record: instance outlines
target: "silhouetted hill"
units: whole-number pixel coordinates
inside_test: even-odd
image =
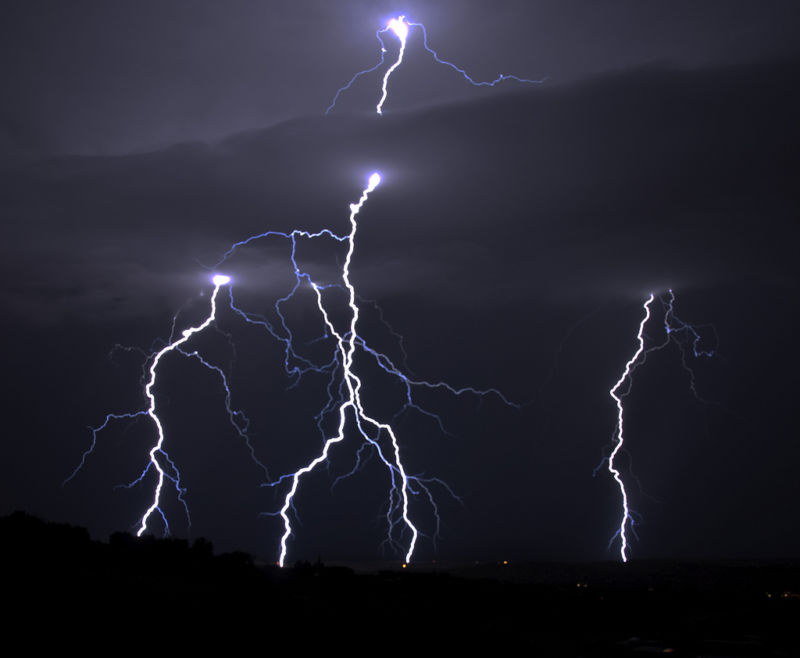
[[[345,651],[349,654],[404,651],[530,652],[539,655],[632,655],[669,650],[675,655],[777,656],[798,654],[794,628],[800,607],[800,568],[795,564],[634,562],[627,564],[514,564],[480,565],[441,572],[401,569],[361,575],[348,568],[302,563],[286,569],[259,566],[245,553],[214,555],[211,542],[113,535],[108,543],[92,541],[85,528],[49,523],[18,511],[0,520],[4,592],[11,611],[5,615],[10,634],[32,639],[37,646],[75,642],[112,651],[129,644],[139,648],[224,650],[232,655],[252,650]]]

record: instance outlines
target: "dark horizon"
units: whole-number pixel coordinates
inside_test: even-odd
[[[214,554],[210,542],[135,537],[118,533],[106,544],[89,541],[85,528],[49,523],[18,513],[0,519],[0,540],[5,564],[4,592],[13,603],[6,618],[14,635],[32,635],[37,646],[56,646],[89,619],[106,633],[100,641],[107,647],[107,635],[127,637],[133,629],[161,647],[210,650],[263,639],[266,624],[272,649],[330,649],[343,629],[355,629],[359,641],[373,645],[386,641],[387,626],[401,630],[398,639],[411,645],[451,651],[530,648],[551,655],[624,656],[656,651],[678,655],[781,656],[790,654],[797,645],[794,629],[800,588],[799,565],[620,564],[588,565],[485,565],[450,571],[426,571],[412,568],[361,572],[316,562],[299,562],[287,568],[255,564],[246,553]],[[81,640],[91,646],[92,636]]]

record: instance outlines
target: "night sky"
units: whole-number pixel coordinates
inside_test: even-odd
[[[56,2],[11,3],[0,23],[0,190],[4,367],[1,514],[17,509],[88,527],[95,537],[136,527],[152,496],[152,478],[131,490],[115,488],[140,474],[155,436],[148,419],[111,425],[78,475],[62,488],[105,415],[143,409],[143,353],[163,347],[176,313],[178,330],[200,323],[208,313],[210,268],[233,243],[266,230],[348,230],[348,210],[375,169],[384,179],[361,211],[351,274],[364,301],[359,332],[399,364],[418,378],[502,391],[519,409],[496,398],[420,391],[419,404],[439,414],[447,434],[430,418],[406,411],[393,421],[409,472],[446,480],[462,504],[434,485],[441,518],[440,538],[419,540],[417,560],[618,559],[619,491],[605,469],[592,476],[611,444],[617,413],[608,392],[634,351],[645,298],[675,290],[677,316],[696,325],[713,358],[689,358],[700,400],[694,396],[676,343],[648,356],[626,400],[626,452],[619,461],[638,520],[632,558],[799,558],[800,443],[796,428],[800,135],[800,14],[794,1],[504,1],[490,2],[236,1]],[[179,465],[192,515],[191,529],[171,493],[163,506],[176,536],[207,537],[221,550],[243,549],[273,561],[281,532],[281,490],[259,487],[264,478],[227,422],[219,377],[178,356],[164,361],[157,389],[171,458]],[[234,406],[250,416],[253,447],[273,476],[295,470],[318,455],[322,441],[313,417],[325,403],[327,379],[312,374],[290,389],[281,344],[235,316],[222,289],[217,326],[191,343],[228,374]],[[330,463],[302,482],[290,559],[360,560],[403,556],[381,550],[388,479],[375,458],[350,479],[330,485],[353,467],[358,441],[352,427]],[[412,31],[403,65],[392,75],[383,117],[374,114],[383,70],[360,78],[327,117],[322,114],[341,85],[379,59],[375,31],[400,14],[426,25],[431,47],[481,81],[505,73],[544,81],[477,89],[429,57]],[[294,283],[287,241],[265,240],[239,252],[225,264],[238,306],[268,316]],[[325,353],[320,316],[307,287],[285,309],[301,350],[314,359]],[[364,361],[364,400],[374,415],[389,421],[403,404],[403,388]],[[320,280],[336,284],[346,251],[331,241],[301,244],[297,260]],[[663,342],[663,311],[657,301],[646,344]],[[433,530],[429,507],[416,500],[411,514],[429,536]],[[396,55],[397,40],[387,35],[387,67]],[[332,303],[341,326],[346,306]]]

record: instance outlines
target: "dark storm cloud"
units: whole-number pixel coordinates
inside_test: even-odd
[[[209,143],[185,143],[147,153],[114,157],[66,157],[4,167],[0,191],[2,300],[8,376],[4,380],[7,474],[0,484],[2,504],[89,525],[96,533],[119,529],[139,516],[147,491],[112,492],[112,486],[137,476],[148,428],[142,425],[103,436],[92,462],[72,488],[57,489],[88,443],[86,428],[109,412],[141,408],[138,353],[107,353],[116,342],[146,348],[168,334],[176,310],[185,323],[207,311],[208,269],[234,241],[267,230],[347,228],[347,211],[374,168],[386,175],[362,212],[352,270],[360,294],[379,300],[393,326],[405,336],[410,366],[420,376],[500,389],[514,400],[534,401],[519,412],[472,399],[434,400],[454,436],[442,437],[430,419],[397,419],[410,470],[443,477],[465,496],[465,509],[443,496],[444,554],[471,559],[502,556],[615,557],[603,550],[618,520],[618,492],[608,477],[590,478],[615,421],[607,391],[630,354],[645,292],[671,284],[678,290],[681,318],[717,325],[720,357],[697,363],[700,392],[721,405],[702,405],[692,398],[676,351],[652,355],[631,397],[631,456],[645,493],[630,489],[647,521],[636,556],[797,555],[800,535],[777,501],[796,500],[798,447],[794,429],[797,216],[800,137],[797,80],[800,63],[792,59],[704,69],[648,67],[569,84],[498,90],[482,99],[388,112],[381,120],[368,112],[296,119]],[[185,412],[171,437],[189,484],[195,529],[225,548],[247,548],[273,559],[279,522],[256,516],[272,509],[243,450],[234,452],[221,407],[218,382],[179,368],[169,370],[160,394]],[[252,414],[257,447],[277,473],[303,460],[296,445],[319,440],[312,416],[322,404],[312,384],[287,391],[279,346],[227,315],[219,324],[236,332],[236,402]],[[370,469],[330,495],[328,481],[305,488],[296,557],[372,555],[381,538],[374,524],[387,487]],[[273,241],[247,248],[226,264],[242,306],[261,313],[293,283],[286,243]],[[300,245],[299,261],[321,277],[333,277],[345,254],[320,245]],[[315,335],[319,315],[297,307],[298,333]],[[390,398],[371,387],[370,404],[390,406]],[[213,333],[223,359],[233,358],[227,341]],[[353,467],[344,449],[333,474]],[[374,312],[364,311],[363,330],[374,326]],[[207,427],[195,416],[220,412]]]
[[[616,420],[608,391],[631,352],[645,293],[669,285],[677,288],[680,318],[714,325],[720,348],[713,359],[690,359],[704,404],[693,398],[675,346],[650,356],[627,401],[629,495],[642,520],[633,556],[798,556],[800,532],[785,503],[797,499],[796,372],[798,164],[798,3],[715,0],[577,2],[550,0],[368,2],[359,0],[106,3],[35,0],[6,7],[0,25],[0,163],[0,302],[4,310],[3,447],[2,512],[17,508],[88,525],[95,534],[124,529],[140,516],[149,491],[113,489],[139,475],[153,433],[147,423],[117,426],[102,435],[86,469],[65,489],[59,489],[106,412],[141,409],[141,352],[111,349],[117,343],[150,350],[170,333],[208,312],[209,266],[236,240],[269,229],[347,229],[347,209],[374,168],[386,177],[361,214],[352,274],[360,295],[378,299],[391,326],[404,335],[408,367],[421,377],[502,390],[510,399],[532,402],[518,411],[488,399],[425,396],[452,434],[444,437],[430,418],[401,413],[395,423],[409,471],[444,478],[463,498],[463,507],[443,494],[441,556],[458,559],[615,558],[604,549],[619,520],[619,492],[605,472],[591,478]],[[258,515],[279,508],[226,422],[217,375],[178,359],[163,365],[158,394],[169,429],[169,450],[183,471],[195,534],[206,534],[222,549],[246,548],[273,560],[281,520]],[[314,378],[290,389],[280,346],[222,307],[216,331],[197,338],[198,348],[225,368],[234,386],[234,403],[250,415],[255,449],[276,475],[304,464],[320,443],[314,419],[326,393]],[[305,482],[297,504],[304,523],[291,548],[297,558],[374,556],[383,536],[376,523],[387,491],[384,474],[373,465],[335,488],[322,472]],[[378,76],[364,76],[326,119],[320,116],[336,90],[356,71],[377,61],[375,29],[400,12],[427,25],[432,46],[482,79],[504,72],[549,79],[541,86],[473,89],[410,41],[403,66],[395,72],[384,118],[374,117]],[[287,244],[275,239],[242,250],[226,264],[239,305],[263,313],[293,285]],[[285,307],[301,349],[319,349],[320,318],[307,291]],[[316,242],[299,246],[298,259],[320,281],[335,281],[345,253]],[[402,350],[370,304],[363,303],[358,331],[400,361]],[[370,376],[363,395],[375,413],[392,417],[403,391]],[[354,450],[350,436],[334,457],[330,476],[351,470]],[[647,329],[650,342],[664,336],[656,320]],[[181,535],[181,509],[166,510]],[[419,547],[421,560],[434,551],[427,539]]]
[[[633,0],[608,2],[541,0],[368,2],[363,0],[197,1],[183,0],[110,3],[99,0],[37,0],[6,5],[0,24],[0,77],[3,83],[0,139],[4,157],[37,157],[54,153],[109,154],[148,150],[187,140],[210,140],[321,111],[355,71],[374,65],[378,55],[374,32],[392,15],[403,14],[428,26],[432,45],[446,58],[460,63],[480,79],[492,79],[500,72],[550,80],[551,85],[574,81],[599,71],[620,71],[659,61],[693,69],[798,52],[798,9],[793,0],[776,0],[767,4],[751,0],[642,2]],[[398,89],[391,102],[394,110],[481,96],[451,72],[435,65],[413,40],[409,44],[407,65],[394,77]],[[342,100],[342,111],[358,110],[375,102],[372,82],[357,87]]]
[[[267,230],[347,230],[347,205],[356,199],[369,171],[382,170],[385,182],[364,210],[353,272],[368,297],[407,296],[448,304],[501,304],[532,298],[641,296],[648,289],[703,287],[747,281],[780,282],[793,277],[791,253],[797,205],[798,151],[798,96],[793,87],[798,65],[791,61],[713,71],[647,69],[556,89],[539,87],[478,102],[391,115],[383,119],[336,117],[296,120],[210,145],[190,144],[148,154],[113,158],[68,158],[6,171],[3,195],[5,272],[23,280],[3,293],[7,303],[31,316],[44,307],[50,320],[66,312],[96,316],[143,313],[157,298],[172,306],[204,284],[204,265],[212,265],[232,242]],[[239,268],[244,286],[275,291],[289,282],[251,248]],[[287,247],[268,240],[269,261],[288,257]],[[313,262],[332,258],[303,247],[300,254]]]

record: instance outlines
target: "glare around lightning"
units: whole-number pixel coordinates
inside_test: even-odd
[[[391,31],[401,43],[397,59],[385,73],[382,80],[380,99],[376,107],[377,114],[382,115],[383,109],[388,93],[388,84],[390,76],[402,63],[411,28],[419,27],[423,36],[423,47],[434,59],[437,63],[447,66],[457,72],[470,84],[477,87],[492,87],[504,81],[513,81],[526,84],[542,84],[546,79],[529,79],[510,74],[501,74],[493,80],[485,81],[479,81],[470,76],[464,69],[449,61],[442,59],[434,49],[429,46],[426,27],[421,23],[408,22],[403,15],[389,20],[385,28],[375,33],[381,48],[379,62],[372,67],[359,71],[342,87],[338,89],[331,103],[325,110],[326,115],[334,108],[341,94],[349,89],[362,76],[373,72],[380,68],[385,62],[386,45],[383,39],[384,34]]]
[[[403,15],[398,18],[392,18],[386,27],[396,35],[400,42],[400,47],[398,57],[396,61],[386,72],[383,79],[382,88],[382,95],[376,107],[377,114],[382,115],[382,107],[388,94],[388,89],[387,87],[389,78],[393,71],[397,69],[402,62],[404,54],[409,31],[409,26],[404,20]]]

